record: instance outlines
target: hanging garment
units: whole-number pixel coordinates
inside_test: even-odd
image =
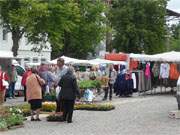
[[[178,80],[179,74],[179,73],[177,69],[177,64],[171,64],[170,67],[170,79],[173,80]]]
[[[133,85],[133,89],[137,89],[136,77],[135,73],[132,73]]]
[[[147,78],[151,78],[150,65],[150,63],[147,63],[146,65],[145,74],[146,79]]]
[[[144,76],[144,71],[139,71],[138,76],[139,80],[138,85],[138,91],[144,91],[145,89],[145,76],[144,78],[145,74]]]
[[[159,77],[160,69],[159,65],[156,63],[155,63],[152,69],[153,76],[155,77]]]
[[[170,66],[168,63],[162,63],[160,67],[160,76],[162,79],[169,78],[169,74]]]

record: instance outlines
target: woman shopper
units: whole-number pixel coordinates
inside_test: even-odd
[[[72,119],[74,106],[75,100],[77,95],[79,97],[80,95],[78,87],[76,78],[74,74],[74,71],[72,67],[70,67],[67,69],[67,73],[63,76],[62,77],[59,83],[59,85],[61,88],[61,90],[59,94],[59,98],[62,102],[63,114],[63,121],[67,121],[68,123],[72,123]]]
[[[41,110],[42,104],[42,90],[41,86],[45,84],[45,81],[41,78],[40,77],[37,73],[37,69],[36,68],[32,68],[32,74],[28,77],[26,81],[26,85],[27,91],[26,90],[27,98],[27,99],[31,107],[31,121],[42,121],[39,118],[40,108]],[[34,114],[36,114],[36,119],[34,119]]]

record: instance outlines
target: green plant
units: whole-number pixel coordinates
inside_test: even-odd
[[[56,115],[52,114],[54,115],[50,115],[47,117],[47,121],[55,122],[56,121],[63,121],[63,117],[58,115]]]
[[[77,104],[79,105],[75,105],[75,109],[78,110],[85,110],[100,111],[109,111],[115,109],[115,108],[116,107],[111,104]]]
[[[24,120],[24,117],[22,115],[18,114],[14,114],[10,115],[10,116],[6,118],[7,126],[10,127],[18,125],[22,125]]]
[[[79,88],[82,89],[95,88],[100,88],[101,86],[101,82],[98,80],[82,80],[84,81],[80,81],[79,84]]]
[[[0,118],[0,130],[8,129],[7,128],[8,126],[6,120],[4,118]]]
[[[44,99],[46,101],[55,101],[56,99],[56,93],[54,92],[50,92],[52,93],[45,94]]]

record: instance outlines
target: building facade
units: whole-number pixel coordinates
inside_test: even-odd
[[[32,51],[32,48],[36,46],[27,42],[29,41],[23,36],[19,42],[19,48],[17,57],[15,59],[23,66],[27,63],[33,63],[37,64],[43,62],[50,61],[51,59],[51,47],[49,43],[46,43],[47,48],[42,50],[41,52],[36,52]],[[8,34],[4,28],[0,25],[0,51],[5,51],[11,53],[12,53],[11,51],[13,43],[12,40],[12,34],[9,32]]]

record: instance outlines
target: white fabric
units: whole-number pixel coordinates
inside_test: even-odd
[[[133,88],[136,89],[137,88],[136,83],[136,78],[135,73],[132,73],[133,84]]]
[[[168,63],[162,63],[160,67],[160,77],[164,79],[167,78],[169,78],[169,74],[170,66]]]
[[[2,76],[2,84],[4,88],[5,86],[7,90],[9,86],[8,80],[7,82],[5,79],[5,73],[3,71]]]
[[[177,82],[177,86],[180,86],[180,75]]]
[[[57,86],[55,90],[56,90],[56,98],[58,99],[59,94],[61,90],[61,87]]]

